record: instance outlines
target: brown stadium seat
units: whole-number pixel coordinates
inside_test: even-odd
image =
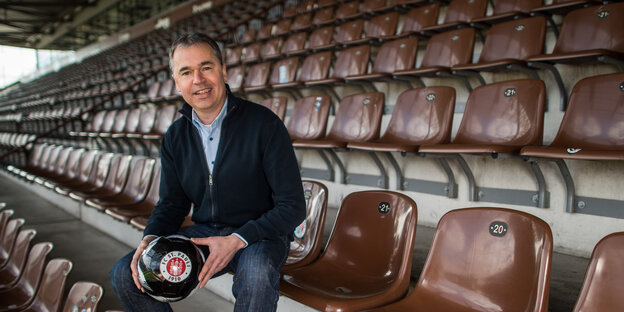
[[[117,121],[116,116],[117,115],[119,111],[117,110],[108,110],[105,115],[103,120],[102,123],[101,127],[98,132],[89,132],[87,137],[94,138],[100,137],[100,135],[106,133],[110,133],[112,130],[114,126]]]
[[[119,131],[114,131],[110,137],[119,139],[124,138],[130,133],[136,133],[140,122],[141,115],[146,109],[146,105],[142,105],[133,109],[129,109],[126,118],[124,127]]]
[[[527,65],[526,61],[529,57],[543,53],[546,29],[546,19],[540,16],[529,18],[514,20],[497,24],[488,30],[485,40],[478,62],[474,64],[457,65],[452,67],[453,74],[479,75],[478,76],[483,85],[485,80],[476,72],[485,71],[499,71],[518,70],[530,72],[535,79],[539,79],[535,70],[530,69]]]
[[[283,121],[285,117],[287,108],[287,103],[288,99],[285,97],[277,97],[273,98],[269,98],[262,100],[259,104],[268,108],[272,111]]]
[[[59,311],[63,300],[65,285],[68,275],[72,269],[73,265],[69,259],[56,258],[49,261],[47,264],[41,280],[41,284],[35,295],[34,299],[27,308],[21,311],[27,312],[50,311]]]
[[[82,171],[80,179],[81,183],[59,186],[55,187],[55,192],[67,196],[73,191],[78,191],[78,192],[94,190],[103,186],[109,173],[110,164],[114,155],[113,153],[104,153],[98,155],[93,166],[89,171],[85,181],[84,171]]]
[[[43,242],[35,245],[31,248],[23,273],[17,283],[11,288],[0,290],[0,310],[4,311],[11,310],[21,310],[27,307],[33,300],[40,284],[42,275],[46,261],[46,257],[54,246],[48,242]]]
[[[472,91],[467,101],[463,117],[456,135],[451,144],[421,145],[418,152],[424,155],[431,154],[435,156],[445,155],[458,161],[469,183],[469,200],[478,200],[478,188],[470,168],[461,154],[476,154],[489,155],[493,158],[497,158],[499,154],[518,155],[523,147],[542,143],[546,91],[543,81],[534,79],[525,79],[494,83],[479,87]],[[539,204],[541,208],[545,206],[543,192],[540,192]]]
[[[225,61],[227,66],[230,66],[239,64],[241,60],[243,46],[239,46],[228,49],[226,49],[225,53],[226,57],[226,61]]]
[[[6,226],[8,222],[10,217],[14,214],[14,210],[10,209],[8,209],[0,211],[0,239],[2,239],[4,235],[5,229],[6,231]]]
[[[157,97],[154,100],[155,103],[164,102],[171,102],[179,99],[181,95],[177,92],[174,80],[171,78],[168,79],[162,82],[162,85]]]
[[[455,29],[469,26],[469,22],[473,19],[485,16],[488,0],[452,0],[447,7],[447,8],[443,23],[423,28],[420,32],[421,35],[430,35]]]
[[[388,81],[392,80],[392,74],[397,71],[412,69],[414,67],[418,49],[418,38],[412,37],[387,41],[383,43],[376,55],[374,64],[371,73],[359,75],[348,76],[344,79],[348,82],[361,82],[366,83],[374,81]]]
[[[174,104],[170,104],[164,106],[159,109],[157,114],[156,119],[149,133],[143,134],[142,138],[146,140],[160,140],[174,120],[177,112],[177,108]]]
[[[335,43],[333,42],[334,30],[334,26],[325,26],[327,27],[322,27],[315,30],[311,33],[308,39],[307,50],[311,52],[315,52],[321,50],[332,49],[335,47]]]
[[[272,39],[273,37],[282,36],[288,34],[290,30],[292,23],[292,19],[288,18],[283,18],[285,19],[280,20],[276,23],[272,29],[271,35]]]
[[[290,27],[290,32],[294,32],[301,31],[309,29],[313,27],[312,20],[312,13],[304,13],[306,14],[301,14],[295,17]]]
[[[603,2],[599,0],[553,0],[551,4],[539,7],[532,10],[532,13],[541,14],[565,15],[570,11],[580,8],[586,7],[595,4]]]
[[[137,217],[134,217],[130,222],[130,224],[141,231],[143,231],[146,227],[149,216],[141,216]],[[194,222],[192,221],[190,216],[186,216],[181,226],[181,228],[183,228],[194,225]]]
[[[47,179],[52,179],[57,178],[62,176],[65,171],[69,157],[74,149],[73,147],[69,146],[62,146],[58,153],[55,161],[49,163],[46,171],[39,172],[38,177],[36,177],[34,181],[38,184],[43,185]]]
[[[158,106],[149,104],[151,105],[142,105],[139,107],[141,111],[138,122],[136,128],[134,132],[129,132],[125,133],[126,138],[131,138],[133,139],[142,138],[142,135],[150,132],[154,125],[156,119],[156,115],[158,111]]]
[[[230,67],[227,70],[227,83],[229,86],[231,91],[235,93],[236,93],[242,90],[243,80],[243,79],[245,75],[245,66],[240,65],[242,66]]]
[[[528,65],[547,70],[552,73],[559,88],[561,97],[561,110],[565,109],[567,105],[567,93],[560,74],[554,64],[559,63],[574,64],[611,63],[617,65],[620,70],[624,69],[624,36],[621,30],[624,29],[624,3],[618,2],[575,10],[566,15],[562,23],[561,29],[552,53],[533,56],[528,59]]]
[[[306,207],[306,218],[294,231],[294,239],[290,244],[290,252],[282,271],[283,272],[305,266],[316,260],[321,253],[325,218],[327,209],[328,191],[326,186],[319,182],[302,180]]]
[[[105,116],[106,116],[107,112],[107,110],[101,110],[96,113],[93,116],[85,131],[75,132],[69,132],[70,136],[73,136],[86,137],[91,133],[95,133],[99,132],[103,124]]]
[[[16,283],[23,272],[31,242],[36,234],[36,231],[32,229],[26,229],[20,231],[16,239],[13,250],[8,261],[0,270],[0,290],[10,288]]]
[[[327,96],[309,96],[296,101],[293,107],[287,126],[288,131],[292,140],[304,139],[313,140],[325,137],[328,118],[331,105],[331,99]]]
[[[301,97],[299,91],[293,87],[303,84],[300,82],[295,80],[298,68],[299,68],[299,57],[292,57],[288,58],[283,58],[279,60],[274,63],[273,68],[269,81],[270,88],[276,89],[281,88],[279,89],[288,88],[283,91],[292,93],[293,92],[297,93],[293,97],[297,98]]]
[[[243,45],[248,44],[254,41],[256,36],[257,30],[253,28],[247,28],[243,33],[240,39],[239,43]]]
[[[260,60],[260,50],[262,46],[262,42],[256,42],[243,48],[241,52],[241,56],[240,61],[244,64],[256,62]]]
[[[351,42],[355,42],[357,40],[361,40],[364,28],[364,20],[362,19],[355,20],[347,21],[339,25],[336,29],[336,33],[333,42],[338,46],[343,47],[347,45]]]
[[[351,142],[346,146],[350,149],[384,153],[396,172],[397,178],[396,187],[401,190],[404,188],[404,177],[398,163],[391,152],[410,153],[415,153],[421,145],[430,144],[444,144],[450,141],[453,116],[455,104],[455,91],[452,87],[438,86],[432,87],[406,90],[399,95],[390,120],[383,136],[378,140],[366,142]],[[456,195],[453,183],[449,180],[449,196]],[[385,182],[387,177],[381,177]]]
[[[355,0],[353,1],[345,2],[339,5],[335,12],[335,18],[339,20],[343,20],[354,19],[359,17],[363,15],[359,11],[359,4],[360,6],[359,0]]]
[[[66,160],[64,165],[57,163],[57,169],[53,175],[46,176],[43,185],[50,189],[54,189],[54,188],[58,183],[62,183],[72,181],[77,178],[80,173],[80,166],[82,157],[86,150],[82,148],[76,149],[72,148]]]
[[[575,204],[575,188],[569,171],[563,159],[590,160],[624,160],[624,141],[619,133],[624,118],[621,112],[621,104],[624,100],[624,73],[616,73],[585,78],[576,83],[571,93],[570,102],[553,142],[548,146],[528,146],[523,148],[520,154],[524,157],[529,157],[537,159],[547,159],[555,161],[566,183],[567,199],[567,212],[573,212]]]
[[[593,311],[610,312],[624,311],[624,298],[621,294],[621,286],[624,279],[624,270],[621,264],[624,254],[624,232],[617,232],[606,236],[597,243],[594,249],[588,266],[583,284],[575,306],[573,312]]]
[[[273,24],[265,24],[259,29],[256,35],[256,41],[262,41],[266,40],[270,38],[272,34],[272,30],[274,26]]]
[[[393,37],[396,35],[399,18],[399,12],[391,12],[385,14],[379,15],[371,18],[367,23],[366,31],[365,31],[363,39],[373,43],[381,42],[385,40]],[[357,41],[352,44],[358,44]]]
[[[79,162],[73,175],[73,178],[69,179],[51,181],[47,181],[43,184],[50,189],[54,189],[58,187],[69,187],[79,185],[87,182],[90,174],[97,163],[97,159],[98,159],[101,153],[97,150],[87,150],[82,153]]]
[[[492,14],[493,15],[470,19],[472,23],[487,24],[493,24],[508,21],[525,17],[529,17],[530,11],[543,5],[543,0],[498,0],[495,5]]]
[[[363,45],[359,46],[356,46],[340,51],[336,60],[334,63],[332,75],[329,78],[311,81],[305,81],[305,87],[318,86],[330,86],[342,84],[345,82],[344,78],[349,76],[360,75],[366,73],[369,61],[371,48],[370,45]],[[361,89],[363,93],[366,90]]]
[[[437,23],[439,11],[440,4],[436,3],[432,3],[434,4],[425,5],[414,8],[411,9],[406,15],[400,35],[404,36],[412,34],[419,34],[421,29],[431,26],[435,25]]]
[[[111,206],[126,205],[136,204],[144,200],[148,192],[151,182],[155,160],[150,158],[143,158],[142,157],[133,159],[130,167],[127,180],[121,192],[115,195],[107,196],[102,196],[96,195],[92,197],[86,197],[85,205],[103,211]]]
[[[287,56],[297,55],[302,54],[308,52],[305,48],[306,41],[308,36],[308,32],[299,32],[290,35],[286,40],[283,45],[281,50],[281,54]],[[229,73],[228,76],[229,78]]]
[[[289,18],[295,16],[297,13],[297,5],[289,5],[291,6],[286,6],[283,11],[282,16],[284,18]]]
[[[154,100],[158,95],[159,91],[161,87],[161,82],[159,81],[154,81],[149,87],[146,94],[135,99],[129,102],[129,104],[133,104],[136,103],[141,104],[149,102]]]
[[[27,177],[28,171],[38,167],[43,161],[43,156],[45,150],[49,149],[49,145],[46,143],[35,143],[29,153],[27,163],[21,168],[14,166],[8,166],[7,169],[14,174],[23,178]]]
[[[126,222],[130,222],[132,218],[150,215],[159,198],[160,177],[161,173],[160,161],[156,159],[152,172],[153,173],[147,194],[142,201],[132,204],[110,206],[106,208],[105,213],[120,221]]]
[[[499,208],[466,208],[451,211],[444,215],[439,222],[423,269],[418,282],[413,290],[406,298],[373,311],[424,311],[428,312],[521,311],[548,312],[548,296],[553,247],[552,233],[548,224],[535,216],[515,210]]]
[[[469,64],[472,60],[475,35],[475,31],[472,27],[462,29],[449,31],[432,36],[427,42],[427,46],[419,67],[415,69],[402,70],[394,72],[393,76],[398,79],[412,79],[417,81],[423,86],[425,85],[419,77],[435,77],[439,76],[452,77],[451,71],[451,67],[463,64]],[[458,77],[463,79],[469,90],[472,89],[465,77]]]
[[[269,60],[279,58],[281,54],[281,48],[284,41],[284,37],[273,37],[264,43],[261,48],[260,53],[260,58],[263,60]]]
[[[417,212],[416,203],[404,194],[385,191],[366,191],[352,193],[345,197],[341,205],[332,234],[325,250],[317,260],[306,266],[285,272],[280,283],[280,292],[286,296],[318,310],[329,311],[359,311],[372,308],[398,300],[408,291],[417,221]]]
[[[327,7],[318,9],[314,14],[314,18],[313,16],[312,24],[315,25],[323,26],[331,24],[335,22],[334,13],[334,7]]]
[[[18,218],[16,219],[12,219],[7,222],[1,238],[0,247],[0,268],[4,266],[8,262],[15,245],[16,238],[22,226],[26,221],[22,218]]]
[[[129,155],[116,154],[112,159],[110,163],[110,168],[104,184],[100,188],[83,191],[72,191],[69,195],[69,197],[77,201],[84,202],[89,198],[97,196],[103,197],[115,195],[121,193],[126,183],[128,176],[130,166],[133,156]]]
[[[250,67],[246,76],[243,86],[243,90],[246,92],[259,92],[257,91],[265,92],[270,87],[268,83],[268,79],[270,75],[271,66],[271,62],[265,62],[256,64]]]
[[[42,153],[41,160],[37,167],[28,168],[28,172],[25,178],[29,181],[34,182],[38,175],[43,174],[50,172],[55,164],[61,150],[64,146],[56,145],[47,145]]]
[[[103,295],[103,288],[98,284],[86,281],[79,281],[74,283],[69,292],[63,306],[62,312],[89,311],[95,312]]]

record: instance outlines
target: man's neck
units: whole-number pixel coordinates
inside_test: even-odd
[[[225,101],[219,105],[216,109],[208,111],[202,111],[193,109],[197,115],[202,124],[207,125],[211,125],[214,121],[219,115],[224,106],[225,102]]]

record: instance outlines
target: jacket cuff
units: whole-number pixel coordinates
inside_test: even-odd
[[[256,227],[248,222],[234,232],[233,234],[238,236],[239,237],[247,244],[246,246],[255,242],[259,240],[259,235],[257,230]]]

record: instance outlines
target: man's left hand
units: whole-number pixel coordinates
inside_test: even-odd
[[[232,259],[238,250],[244,247],[245,243],[241,239],[234,235],[220,237],[218,236],[202,238],[191,238],[192,242],[198,245],[203,245],[208,246],[210,252],[199,274],[198,279],[200,282],[199,288],[203,288],[210,278],[215,274],[223,269]]]

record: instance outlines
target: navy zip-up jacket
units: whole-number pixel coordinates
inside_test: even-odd
[[[306,211],[300,174],[291,141],[283,122],[270,110],[260,105],[233,96],[228,90],[228,110],[222,125],[221,135],[213,172],[209,172],[199,132],[192,123],[192,108],[185,103],[179,113],[183,115],[172,124],[162,139],[161,154],[162,167],[159,198],[144,231],[144,235],[169,235],[177,232],[193,204],[192,220],[196,223],[219,227],[230,227],[250,244],[260,240],[286,236],[292,240],[292,231],[305,219]]]

